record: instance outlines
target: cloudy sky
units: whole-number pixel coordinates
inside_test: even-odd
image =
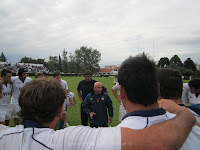
[[[123,60],[131,55],[133,56],[139,53],[146,52],[157,62],[162,56],[170,58],[176,54],[180,57],[183,62],[189,57],[195,62],[200,64],[200,0],[0,0],[0,52],[4,52],[9,62],[18,62],[23,56],[31,57],[35,59],[40,58],[44,58],[48,61],[49,56],[61,55],[64,48],[70,53],[74,53],[75,49],[79,48],[83,46],[91,47],[100,51],[101,55],[100,67],[104,67],[105,65],[120,64]]]

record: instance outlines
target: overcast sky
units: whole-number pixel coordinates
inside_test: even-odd
[[[120,64],[125,59],[131,55],[133,56],[139,53],[146,52],[157,62],[162,56],[170,58],[176,54],[180,57],[183,63],[189,57],[195,62],[200,64],[200,0],[0,0],[0,52],[4,52],[9,62],[19,62],[21,58],[25,56],[35,58],[44,58],[47,62],[49,57],[61,54],[64,48],[70,53],[74,53],[75,49],[79,48],[83,46],[91,47],[101,52],[101,59],[100,66]]]

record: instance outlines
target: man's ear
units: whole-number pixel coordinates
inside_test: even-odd
[[[59,107],[58,113],[58,117],[61,118],[62,118],[64,106],[64,102],[60,108]]]
[[[127,96],[125,90],[123,86],[119,85],[120,95],[120,99],[123,100],[127,99]]]

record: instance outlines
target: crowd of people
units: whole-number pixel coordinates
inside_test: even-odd
[[[192,79],[189,83],[183,84],[182,77],[179,71],[171,69],[163,69],[157,70],[155,64],[144,54],[133,57],[130,57],[123,62],[119,70],[118,79],[112,89],[113,94],[120,103],[119,114],[119,118],[120,124],[115,127],[108,127],[108,123],[111,123],[113,118],[113,108],[112,101],[108,94],[108,90],[102,84],[102,83],[92,79],[92,71],[86,70],[84,74],[84,80],[80,81],[77,87],[77,91],[81,104],[81,122],[82,126],[69,126],[67,122],[67,109],[66,105],[72,105],[72,99],[76,105],[74,97],[74,93],[70,93],[67,82],[61,79],[61,74],[58,70],[53,73],[53,79],[45,78],[43,73],[39,72],[34,75],[36,79],[32,80],[27,76],[28,71],[24,68],[20,68],[16,77],[12,77],[12,72],[6,68],[1,71],[2,82],[0,100],[0,130],[0,149],[110,149],[180,149],[192,149],[196,150],[200,144],[200,103],[200,79]],[[11,114],[13,114],[15,123],[13,127],[8,127]],[[59,122],[59,130],[54,130]],[[187,96],[187,101],[182,99]],[[8,145],[8,141],[14,141]],[[22,123],[18,122],[21,117]]]
[[[44,72],[48,73],[49,71],[47,67],[46,67],[42,64],[25,63],[16,63],[4,62],[0,62],[0,70],[4,69],[5,68],[6,68],[12,71],[12,73],[16,73],[17,75],[18,70],[21,68],[26,68],[28,73],[31,73]]]

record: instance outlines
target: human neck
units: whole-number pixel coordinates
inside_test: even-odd
[[[50,128],[50,129],[54,129],[55,130],[58,123],[59,119],[55,118],[54,119],[53,121],[49,123],[44,124],[42,125]]]
[[[174,98],[170,99],[172,100],[177,104],[183,104],[181,99],[179,98]]]
[[[158,109],[159,107],[158,103],[156,102],[151,105],[145,107],[144,105],[138,104],[134,104],[130,102],[129,101],[126,107],[127,114],[128,113],[135,111],[139,111],[148,110]]]
[[[26,80],[21,77],[18,78],[23,82]]]

